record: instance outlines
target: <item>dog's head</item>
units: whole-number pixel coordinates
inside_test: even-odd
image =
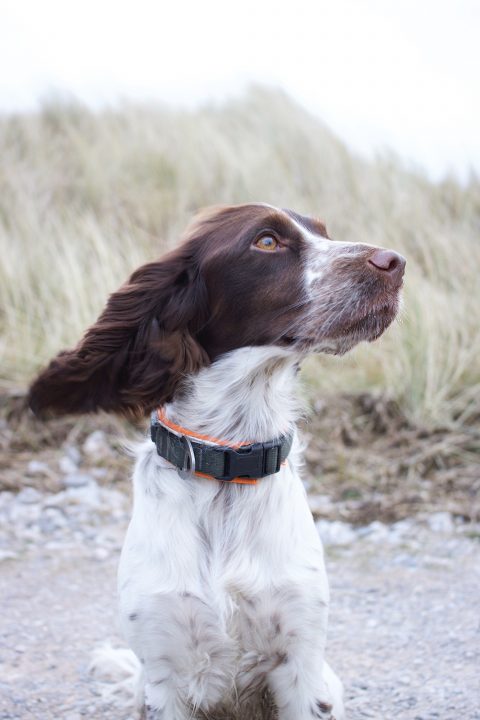
[[[314,350],[342,355],[360,341],[377,339],[393,320],[397,312],[405,262],[399,254],[369,245],[332,241],[321,221],[265,205],[252,204],[209,209],[197,216],[178,249],[136,270],[125,284],[109,298],[105,310],[74,349],[60,353],[39,376],[30,388],[30,404],[35,412],[74,413],[104,410],[139,415],[173,398],[183,379],[227,352],[245,346],[280,345],[301,356]]]

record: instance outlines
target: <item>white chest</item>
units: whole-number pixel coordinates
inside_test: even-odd
[[[239,592],[254,594],[265,588],[302,575],[306,566],[323,566],[323,553],[307,503],[302,483],[289,463],[275,476],[264,479],[254,486],[222,485],[214,481],[179,476],[178,472],[156,456],[153,444],[146,442],[134,473],[135,500],[133,516],[124,547],[119,575],[119,587],[121,591],[125,582],[145,592],[160,591],[192,592],[215,596]]]

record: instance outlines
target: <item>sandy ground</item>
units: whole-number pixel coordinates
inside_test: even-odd
[[[480,719],[480,568],[478,539],[451,525],[449,519],[441,516],[433,523],[406,522],[392,527],[380,524],[357,530],[331,524],[320,528],[327,541],[327,560],[332,593],[328,657],[345,684],[349,718],[471,720]],[[84,717],[124,720],[126,715],[103,703],[98,684],[88,675],[90,650],[107,639],[118,640],[115,618],[115,577],[119,548],[126,518],[120,517],[110,533],[110,552],[103,553],[89,540],[65,543],[45,538],[19,545],[0,565],[2,585],[0,616],[0,719],[25,718],[79,720]]]

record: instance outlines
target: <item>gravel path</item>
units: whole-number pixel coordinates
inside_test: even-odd
[[[480,549],[478,528],[455,524],[447,513],[438,513],[428,518],[402,521],[391,526],[376,523],[356,530],[343,523],[319,521],[318,527],[326,545],[332,600],[328,656],[346,686],[348,717],[417,720],[480,720]],[[128,518],[129,498],[114,489],[100,488],[93,478],[87,477],[53,496],[27,489],[18,494],[0,493],[1,600],[0,615],[0,719],[26,718],[80,720],[84,717],[123,720],[123,715],[103,702],[97,684],[87,675],[90,650],[106,639],[118,640],[115,622],[115,575],[121,541]]]

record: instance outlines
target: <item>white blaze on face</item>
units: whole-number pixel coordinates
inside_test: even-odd
[[[336,241],[311,232],[300,223],[291,217],[291,221],[301,233],[305,243],[309,249],[305,271],[305,283],[308,291],[310,292],[313,285],[327,275],[333,261],[342,256],[349,257],[353,256],[351,250],[356,247],[361,248],[367,247],[357,243]]]

